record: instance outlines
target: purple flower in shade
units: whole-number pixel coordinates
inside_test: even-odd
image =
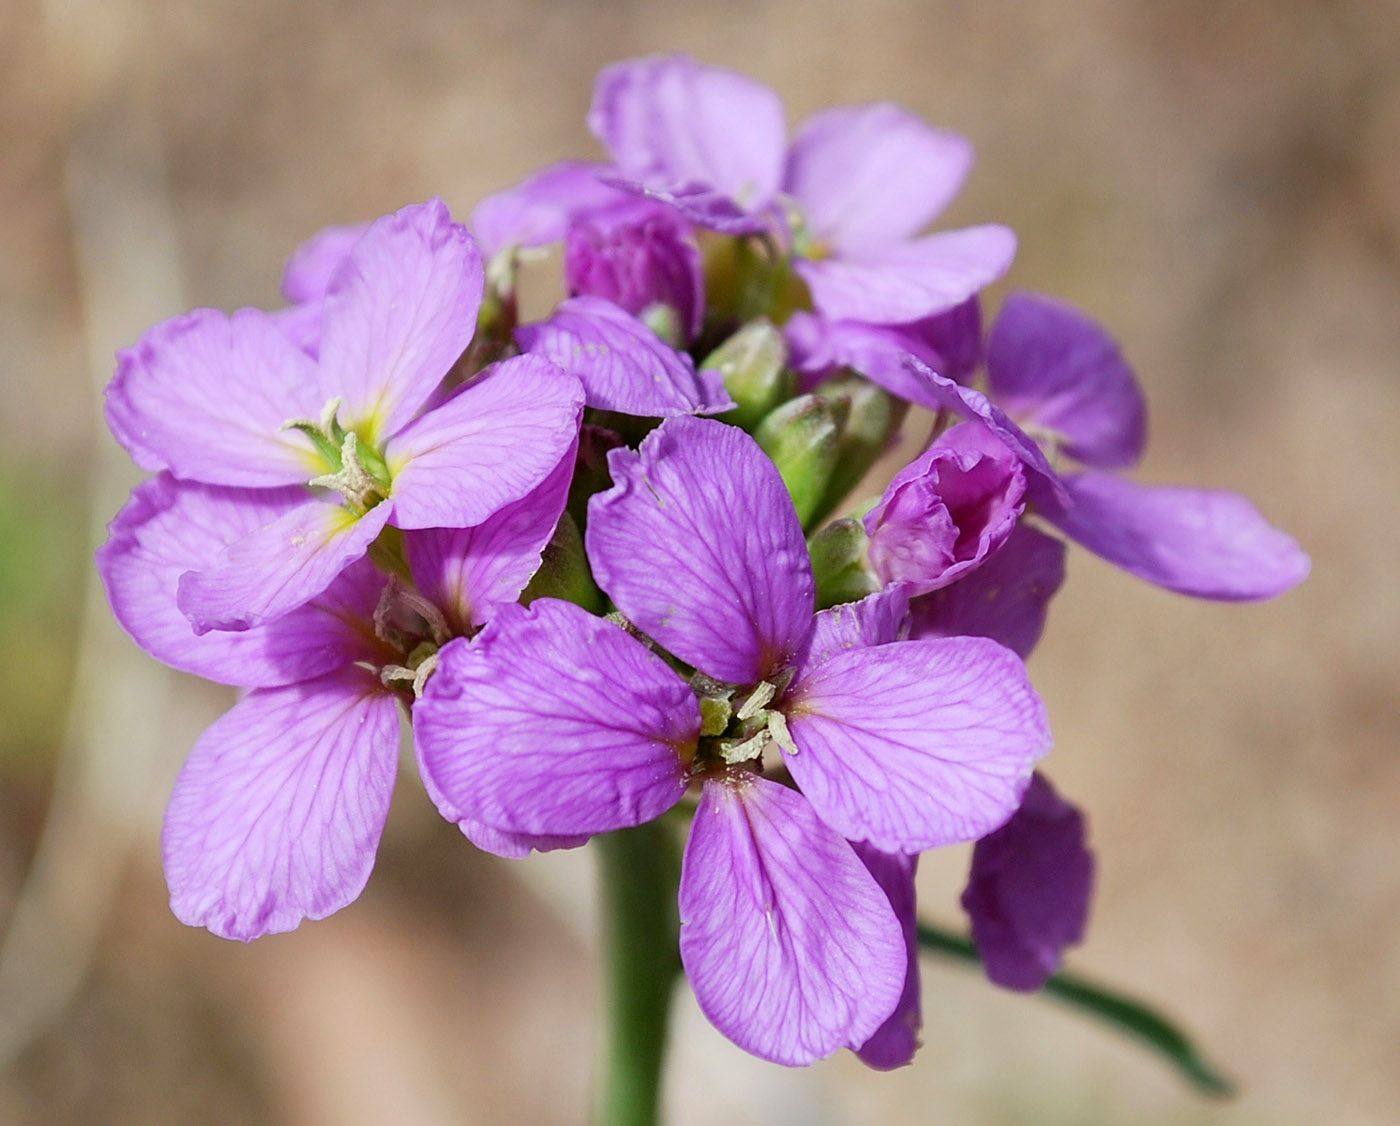
[[[413,716],[421,769],[441,807],[508,834],[575,836],[639,824],[673,807],[696,781],[702,787],[681,879],[682,957],[702,1008],[722,1032],[753,1053],[788,1064],[808,1063],[841,1047],[864,1045],[892,1014],[907,979],[908,948],[889,902],[848,841],[905,853],[985,835],[1015,808],[1032,763],[1050,745],[1042,708],[1015,656],[984,638],[897,641],[906,603],[900,590],[814,615],[813,580],[800,525],[775,467],[745,433],[717,422],[680,416],[663,422],[636,451],[616,449],[609,456],[615,487],[591,501],[586,544],[597,580],[636,629],[698,672],[690,683],[628,633],[567,603],[541,599],[527,610],[506,608],[474,640],[450,643]],[[775,743],[797,792],[760,775],[762,754]]]
[[[1058,796],[1043,775],[1036,773],[1020,807],[1007,823],[974,846],[970,875],[961,902],[971,918],[973,936],[990,980],[1007,988],[1025,991],[1038,989],[1058,970],[1064,948],[1082,941],[1091,897],[1094,863],[1085,841],[1085,822],[1079,810]]]
[[[340,504],[304,489],[301,503],[234,543],[212,565],[181,578],[178,604],[198,629],[245,629],[274,620],[318,594],[391,523],[401,529],[474,526],[539,484],[575,440],[583,398],[577,379],[539,357],[518,357],[496,365],[431,409],[426,409],[473,334],[483,284],[480,257],[465,228],[453,223],[442,201],[434,200],[380,219],[360,238],[334,272],[325,296],[317,362],[295,347],[263,312],[200,310],[157,326],[134,348],[123,352],[107,395],[107,418],[114,433],[141,467],[216,486],[254,488],[316,485],[340,493]]]
[[[416,590],[361,559],[351,564],[312,600],[264,626],[195,635],[175,602],[180,575],[208,566],[226,547],[303,502],[295,488],[248,490],[181,481],[164,472],[139,487],[111,525],[108,542],[98,551],[97,564],[117,618],[143,649],[179,669],[251,690],[200,738],[176,781],[163,829],[163,849],[173,911],[183,922],[242,940],[291,929],[303,918],[322,918],[354,900],[368,879],[388,808],[398,763],[399,701],[407,702],[433,667],[435,649],[453,636],[473,630],[523,590],[563,508],[573,464],[572,450],[537,489],[470,529],[408,531],[403,543]]]
[[[919,1046],[919,1032],[922,1026],[921,1007],[921,981],[918,958],[915,876],[918,856],[880,852],[866,844],[856,843],[853,847],[886,896],[900,924],[906,952],[906,969],[903,989],[894,1010],[882,1025],[865,1042],[852,1046],[861,1061],[878,1070],[890,1070],[910,1063]]]
[[[972,148],[964,137],[934,129],[903,109],[887,103],[834,108],[808,118],[788,147],[782,104],[772,89],[732,71],[701,65],[682,54],[630,60],[608,67],[598,76],[588,122],[613,159],[619,182],[675,207],[691,221],[727,234],[785,233],[818,312],[828,319],[882,323],[914,321],[959,304],[1005,273],[1015,253],[1015,236],[1004,226],[988,225],[915,237],[955,196],[972,165]]]
[[[978,566],[1007,539],[1024,507],[1025,478],[1020,463],[998,438],[978,422],[965,422],[946,431],[921,456],[897,474],[876,506],[865,517],[868,564],[883,586],[901,582],[912,596],[947,586]]]

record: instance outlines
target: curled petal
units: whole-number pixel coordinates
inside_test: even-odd
[[[919,1032],[922,1026],[920,976],[918,957],[915,875],[918,857],[901,854],[884,853],[866,844],[856,843],[855,851],[888,898],[901,927],[906,950],[907,968],[903,992],[894,1012],[865,1043],[851,1045],[863,1063],[878,1070],[890,1070],[910,1063],[919,1046]]]
[[[396,771],[399,729],[396,703],[369,673],[354,667],[286,687],[255,689],[203,734],[178,777],[165,818],[162,845],[173,913],[187,925],[204,926],[220,936],[244,940],[292,929],[304,918],[321,919],[355,900],[367,881],[388,810]]]
[[[486,197],[473,210],[471,225],[484,251],[491,256],[510,246],[532,247],[562,241],[571,222],[576,216],[607,206],[627,197],[615,188],[603,183],[596,174],[607,166],[568,161],[549,166],[513,187]]]
[[[907,956],[899,925],[888,899],[852,849],[817,818],[801,795],[760,777],[748,776],[733,780],[707,780],[685,852],[680,887],[680,953],[700,1008],[718,1029],[746,1051],[789,1067],[810,1064],[849,1044],[864,1044],[892,1013],[906,979]]]
[[[788,769],[823,820],[849,840],[866,841],[883,851],[913,853],[944,845],[975,840],[1003,823],[1017,807],[1035,761],[1051,744],[1043,705],[1028,682],[1022,662],[1002,646],[978,637],[904,642],[846,651],[808,670],[793,684],[783,705],[797,753],[784,756]]]

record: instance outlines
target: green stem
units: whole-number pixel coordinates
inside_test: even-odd
[[[602,1061],[595,1105],[595,1126],[654,1126],[659,1120],[659,1102],[672,988],[679,973],[677,893],[679,859],[675,840],[666,825],[655,822],[595,837],[594,849],[598,858],[603,929],[605,1012]]]

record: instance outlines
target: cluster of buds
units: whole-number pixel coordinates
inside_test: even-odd
[[[150,478],[115,519],[97,559],[116,617],[145,650],[170,665],[244,690],[238,703],[202,735],[175,783],[162,838],[173,911],[184,922],[247,941],[348,905],[367,882],[399,768],[400,715],[410,718],[418,776],[435,806],[480,849],[515,858],[666,817],[689,825],[679,889],[680,956],[701,1008],[724,1034],[759,1057],[797,1066],[849,1047],[875,1068],[907,1063],[918,1044],[919,989],[914,940],[914,867],[922,850],[976,841],[964,904],[990,977],[1014,989],[1038,987],[1083,930],[1093,873],[1081,815],[1035,769],[1052,740],[1024,665],[1064,575],[1064,536],[1155,584],[1203,598],[1264,599],[1302,580],[1308,559],[1236,494],[1142,486],[1125,477],[1145,443],[1143,396],[1113,341],[1086,316],[1042,296],[1010,296],[984,338],[979,292],[1009,269],[1016,239],[998,224],[921,235],[971,169],[970,144],[888,104],[838,108],[808,119],[789,145],[778,96],[748,78],[675,55],[619,63],[600,75],[588,120],[609,160],[556,165],[481,203],[463,226],[439,199],[315,237],[288,262],[284,310],[198,311],[158,325],[121,357],[107,396],[108,424]],[[516,282],[547,244],[561,244],[567,298],[542,319],[522,323]],[[924,448],[877,499],[852,504],[851,492],[915,417],[932,428]]]

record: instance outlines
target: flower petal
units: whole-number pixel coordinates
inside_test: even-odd
[[[784,189],[797,199],[813,235],[842,257],[879,253],[919,233],[956,196],[972,165],[974,154],[970,141],[957,134],[932,128],[914,114],[888,103],[835,107],[809,117],[799,129],[788,157]]]
[[[374,446],[403,427],[427,401],[472,339],[483,292],[484,274],[479,250],[464,226],[453,222],[446,206],[437,198],[378,219],[355,245],[333,276],[326,294],[320,351],[320,382],[322,403],[337,395],[344,399],[341,423],[361,431],[361,437]]]
[[[1008,227],[991,224],[934,234],[899,244],[878,254],[820,261],[798,260],[794,266],[808,286],[817,312],[830,319],[883,323],[912,322],[958,305],[1004,274],[1014,258],[1017,239]]]
[[[881,325],[852,321],[830,321],[806,312],[796,312],[784,325],[794,366],[812,381],[841,367],[851,367],[902,398],[917,400],[920,390],[902,364],[906,352],[934,371],[961,384],[967,382],[982,360],[980,301],[975,297],[947,310],[910,323]]]
[[[204,732],[178,777],[165,818],[162,845],[173,913],[185,924],[206,927],[220,936],[245,940],[293,929],[304,918],[321,919],[353,901],[366,884],[388,810],[396,771],[399,728],[396,703],[369,673],[354,668],[281,688],[257,688]]]
[[[581,847],[590,839],[590,835],[584,834],[569,836],[545,836],[506,832],[479,822],[462,819],[457,821],[459,829],[479,849],[507,859],[523,859],[533,851],[544,852]]]
[[[333,603],[320,598],[264,627],[241,632],[213,631],[197,636],[175,600],[180,575],[211,566],[232,544],[306,501],[305,490],[294,488],[271,490],[226,489],[187,482],[163,474],[140,485],[109,527],[109,539],[97,553],[97,565],[115,616],[137,643],[154,657],[181,670],[224,683],[242,686],[273,686],[308,679],[361,656],[365,645],[351,623],[358,613],[369,620],[379,591],[355,581]]]
[[[1299,584],[1310,571],[1310,560],[1292,537],[1270,525],[1248,499],[1236,493],[1164,486],[1146,486],[1112,475],[1088,472],[1062,478],[1070,502],[1062,511],[1046,510],[1046,518],[1083,546],[1134,575],[1178,593],[1219,600],[1240,601],[1271,598]]]
[[[1035,773],[1019,809],[1005,825],[975,844],[968,885],[961,898],[989,979],[1007,988],[1028,991],[1040,988],[1059,967],[1064,947],[1082,942],[1092,892],[1094,859],[1086,844],[1085,820],[1078,809],[1058,796],[1043,775]]]
[[[471,643],[459,639],[441,650],[439,666],[413,712],[420,771],[431,796],[447,819],[479,822],[504,832],[546,836],[590,834],[643,823],[673,807],[686,791],[688,763],[701,728],[698,703],[687,684],[662,661],[624,631],[568,602],[539,598],[528,608],[507,605]]]
[[[783,707],[798,753],[784,756],[787,767],[822,819],[849,840],[866,841],[885,852],[911,852],[980,838],[1006,820],[1018,804],[1035,760],[1048,751],[1051,742],[1041,701],[1028,682],[1022,662],[1003,647],[980,637],[904,642],[847,651],[805,671],[790,690]]]
[[[1023,524],[1017,526],[1002,546],[992,553],[979,569],[951,585],[911,601],[911,636],[916,639],[958,636],[979,636],[993,639],[1026,659],[1042,635],[1050,601],[1065,578],[1065,545],[1060,541]]]
[[[336,271],[370,227],[369,222],[351,225],[326,227],[301,244],[289,258],[284,271],[281,288],[286,300],[296,304],[317,301],[324,297]]]
[[[143,470],[169,470],[177,477],[228,486],[271,487],[305,482],[324,470],[307,437],[281,428],[288,419],[318,415],[324,403],[317,390],[314,363],[260,310],[246,309],[229,316],[215,310],[201,309],[154,326],[135,347],[118,352],[118,369],[106,392],[106,416],[112,432]]]
[[[545,357],[582,380],[588,407],[647,417],[668,417],[681,414],[720,412],[734,407],[718,371],[697,372],[690,357],[670,347],[642,322],[606,299],[582,295],[561,302],[548,320],[518,328],[515,337],[524,352]]]
[[[341,505],[310,499],[229,545],[211,567],[185,573],[178,582],[177,604],[201,634],[211,630],[246,630],[272,621],[319,596],[346,567],[363,556],[388,519],[393,502],[384,502],[358,518]]]
[[[818,613],[813,622],[813,631],[800,669],[815,666],[846,650],[886,644],[903,638],[908,628],[909,599],[906,591],[898,586],[871,594],[856,602],[839,604]]]
[[[546,167],[520,183],[483,199],[472,212],[471,227],[487,255],[494,255],[509,246],[532,247],[562,241],[573,217],[624,199],[624,194],[599,180],[597,174],[608,166],[566,161]]]
[[[647,437],[637,452],[621,448],[608,454],[614,487],[590,500],[586,548],[597,582],[635,625],[681,659],[723,681],[748,685],[776,672],[796,658],[811,629],[815,592],[809,558],[793,505],[773,463],[744,431],[713,420],[682,417],[669,419]]]
[[[910,1063],[919,1046],[919,1032],[922,1026],[921,1003],[921,981],[918,958],[915,874],[918,857],[880,852],[867,844],[855,843],[855,851],[886,895],[901,926],[906,950],[907,966],[904,989],[893,1013],[870,1038],[860,1045],[850,1045],[865,1065],[880,1070],[890,1070]]]
[[[751,774],[733,781],[708,779],[685,852],[679,893],[681,957],[701,1010],[721,1032],[750,1053],[789,1066],[808,1065],[846,1045],[863,1043],[881,1026],[896,1005],[906,977],[907,957],[899,923],[886,896],[847,842],[823,825],[800,794]]]
[[[1140,459],[1146,440],[1146,405],[1142,391],[1114,341],[1096,322],[1066,304],[1033,294],[1016,292],[1005,299],[988,343],[987,370],[992,394],[1003,408],[1024,423],[1054,431],[1065,439],[1062,448],[1069,457],[1100,469],[1129,468]]]

